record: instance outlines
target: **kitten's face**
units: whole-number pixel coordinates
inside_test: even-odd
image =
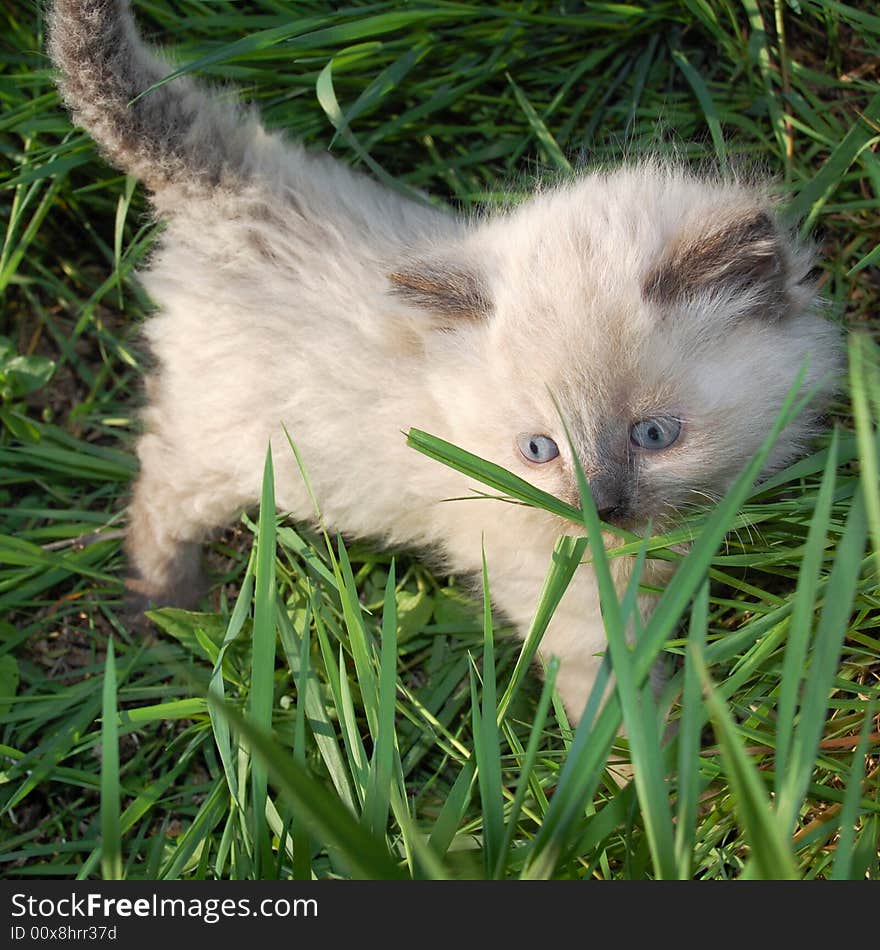
[[[508,454],[507,467],[577,506],[580,502],[574,454],[585,473],[602,520],[632,529],[653,522],[655,527],[670,523],[678,515],[718,500],[759,448],[773,424],[806,353],[782,335],[754,327],[726,328],[716,341],[695,345],[694,341],[678,339],[663,325],[669,318],[658,317],[658,330],[622,347],[601,345],[591,350],[592,359],[607,360],[605,373],[575,375],[567,368],[546,383],[554,391],[522,404]],[[811,424],[803,418],[781,440],[767,467],[774,470],[802,449]],[[511,373],[509,378],[525,378],[522,371]]]
[[[809,256],[783,233],[763,198],[745,189],[706,184],[679,174],[643,168],[594,179],[539,197],[503,220],[490,222],[474,235],[473,258],[482,260],[483,276],[469,279],[467,298],[481,302],[475,320],[441,345],[460,354],[456,368],[459,392],[450,396],[459,443],[498,462],[555,495],[579,505],[574,452],[587,477],[603,519],[627,527],[666,524],[680,513],[718,499],[764,441],[800,369],[809,360],[806,387],[827,377],[824,393],[832,392],[841,358],[839,330],[810,311],[813,294],[805,280]],[[766,469],[778,468],[804,448],[816,413],[796,419],[778,441]]]

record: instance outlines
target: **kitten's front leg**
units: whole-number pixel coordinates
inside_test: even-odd
[[[583,563],[578,566],[546,630],[539,648],[540,655],[546,660],[555,655],[561,660],[555,686],[571,720],[577,724],[591,693],[608,645],[595,574],[590,563]],[[530,556],[524,552],[501,552],[489,562],[490,586],[494,602],[514,623],[521,637],[527,636],[536,609],[551,556]],[[633,562],[631,558],[611,558],[610,565],[618,597],[622,597],[630,579]],[[665,562],[648,561],[642,583],[661,587],[671,576],[673,566]],[[644,592],[638,599],[638,608],[643,621],[647,620],[654,608],[657,596]],[[657,681],[662,689],[662,677]]]
[[[541,645],[543,656],[557,655],[561,661],[556,687],[574,724],[580,719],[608,647],[605,625],[599,605],[598,588],[592,566],[583,563],[575,574],[570,586],[553,617]],[[674,570],[674,564],[662,561],[647,561],[640,583],[653,587],[666,585]],[[610,563],[618,598],[622,598],[631,578],[633,563],[632,558],[614,558]],[[637,608],[643,625],[648,620],[656,605],[657,594],[645,592],[637,597]],[[656,698],[665,684],[666,666],[662,654],[651,670],[651,681]],[[628,622],[627,637],[634,640],[633,622]]]
[[[539,654],[546,661],[554,655],[561,661],[555,686],[570,718],[574,723],[579,720],[602,662],[607,643],[595,576],[589,563],[582,563],[577,568],[547,627],[539,647]],[[526,518],[532,546],[511,546],[507,533],[499,531],[497,537],[486,532],[485,543],[490,593],[494,604],[513,625],[522,639],[527,637],[533,622],[548,571],[553,561],[556,533],[540,523],[533,523],[528,515],[513,510],[507,519]]]
[[[578,723],[591,692],[607,649],[607,641],[604,624],[600,609],[595,574],[589,564],[580,564],[565,594],[553,615],[541,643],[539,652],[545,661],[554,655],[558,657],[560,664],[556,680],[556,688],[573,725]]]

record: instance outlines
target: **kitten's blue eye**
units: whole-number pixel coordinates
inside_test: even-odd
[[[517,444],[521,453],[526,460],[537,463],[546,463],[556,458],[560,454],[557,444],[548,436],[537,434],[523,434],[517,437]]]
[[[671,446],[677,439],[681,431],[681,421],[670,417],[658,417],[642,420],[634,424],[630,431],[631,441],[638,447],[650,450],[660,450]]]

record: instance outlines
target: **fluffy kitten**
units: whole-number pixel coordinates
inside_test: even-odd
[[[411,202],[330,158],[265,131],[256,115],[184,77],[131,101],[170,71],[140,40],[124,0],[56,0],[51,16],[51,50],[65,100],[111,162],[144,180],[166,228],[142,282],[159,309],[145,330],[158,368],[150,378],[127,541],[137,589],[154,602],[191,602],[196,597],[200,541],[258,499],[267,441],[275,451],[278,506],[302,521],[313,518],[312,505],[283,435],[285,425],[300,451],[328,526],[353,536],[439,551],[452,572],[479,572],[484,544],[495,603],[523,633],[530,623],[557,535],[573,528],[542,511],[486,500],[442,501],[471,493],[469,480],[407,448],[401,432],[415,425],[508,468],[550,492],[579,503],[572,460],[554,400],[558,401],[603,519],[628,526],[662,523],[683,505],[723,492],[763,440],[800,367],[809,356],[808,386],[839,367],[839,331],[815,313],[809,254],[781,225],[763,191],[653,164],[575,178],[499,215],[466,221]],[[541,651],[562,658],[558,689],[576,719],[595,677],[606,642],[593,572],[580,566],[546,634]],[[778,468],[804,449],[813,421],[802,417],[782,435],[767,469]],[[615,558],[616,583],[625,586],[632,564]],[[655,561],[645,581],[661,583],[666,567]]]

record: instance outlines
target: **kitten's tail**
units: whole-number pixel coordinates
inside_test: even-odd
[[[260,123],[250,111],[217,96],[186,77],[180,77],[131,102],[172,71],[170,66],[152,53],[140,39],[127,0],[55,0],[50,15],[49,53],[60,71],[59,88],[76,121],[88,130],[112,163],[143,180],[155,192],[172,185],[209,189],[245,173],[254,143],[262,139]]]

